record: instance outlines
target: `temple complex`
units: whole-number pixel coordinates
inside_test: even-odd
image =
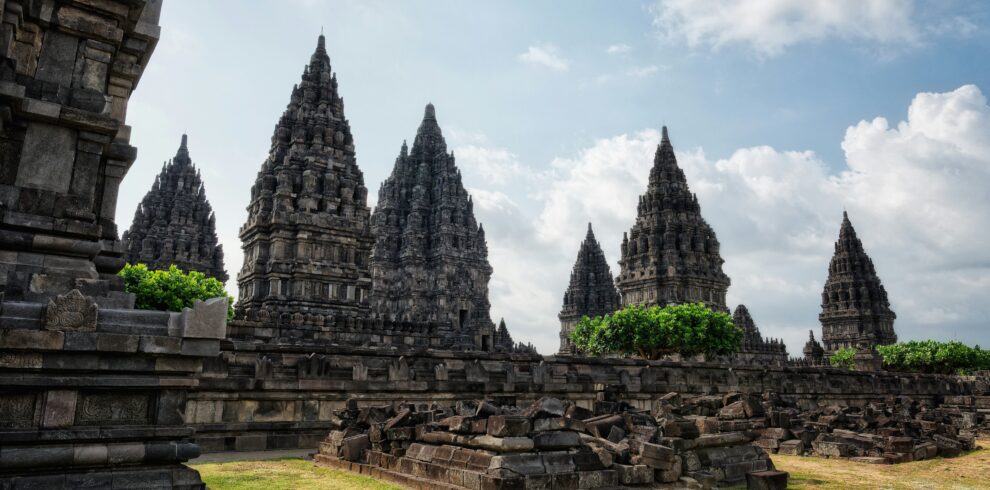
[[[589,223],[587,233],[579,249],[576,261],[572,269],[568,287],[564,294],[563,305],[558,317],[560,321],[560,354],[574,354],[578,353],[569,337],[577,324],[584,316],[595,317],[612,313],[621,308],[621,301],[613,280],[607,260],[593,232],[591,223]]]
[[[616,284],[622,296],[622,304],[661,305],[700,302],[717,311],[727,312],[726,295],[730,280],[722,269],[723,260],[719,252],[719,243],[713,230],[702,217],[697,197],[690,192],[684,173],[679,167],[665,126],[657,149],[646,193],[640,197],[637,209],[637,219],[630,232],[624,235],[621,246],[620,272]]]
[[[785,365],[788,361],[788,355],[785,344],[780,339],[771,339],[762,337],[759,329],[756,325],[746,306],[739,304],[733,314],[733,324],[744,332],[740,350],[732,356],[732,364],[744,363],[766,365]]]
[[[245,262],[238,276],[239,299],[235,309],[236,319],[244,322],[231,329],[234,335],[286,338],[315,337],[327,319],[368,317],[367,300],[371,285],[368,258],[374,241],[369,224],[370,212],[362,173],[356,164],[354,141],[325,46],[325,37],[320,35],[317,46],[302,74],[301,81],[293,87],[288,105],[275,128],[268,157],[263,163],[252,188],[247,221],[240,230]]]
[[[171,264],[185,271],[197,271],[225,282],[228,277],[224,267],[222,245],[218,244],[215,216],[205,194],[205,189],[199,171],[192,162],[187,145],[187,135],[183,134],[179,148],[174,158],[164,164],[151,189],[138,205],[131,227],[123,236],[125,247],[125,258],[130,264],[144,263],[150,270],[167,269]]]
[[[495,328],[490,316],[488,285],[492,273],[484,230],[475,219],[472,200],[464,187],[453,153],[449,153],[432,104],[428,104],[411,149],[404,141],[391,174],[380,186],[378,203],[371,220],[371,227],[375,242],[370,264],[372,278],[371,305],[373,312],[381,318],[394,321],[432,322],[450,330],[443,336],[441,346],[459,349],[493,350]]]
[[[886,292],[878,276],[872,261],[865,251],[848,217],[844,211],[838,240],[835,244],[833,257],[830,262],[828,276],[822,295],[822,311],[819,316],[822,327],[822,338],[825,352],[829,355],[842,348],[853,348],[871,350],[876,346],[896,343],[897,339],[893,326],[896,315],[891,309]]]

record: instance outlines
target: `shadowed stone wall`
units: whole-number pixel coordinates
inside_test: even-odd
[[[422,403],[493,398],[508,404],[527,404],[542,396],[554,396],[590,408],[604,386],[625,386],[624,399],[637,407],[648,408],[666,393],[705,394],[773,391],[806,407],[822,404],[861,405],[892,395],[904,395],[936,401],[944,395],[983,395],[976,400],[990,410],[990,398],[986,379],[946,376],[859,372],[817,367],[728,367],[724,365],[619,359],[543,357],[537,355],[428,351],[386,352],[355,348],[260,345],[225,341],[219,358],[205,365],[196,390],[189,395],[184,420],[197,429],[196,438],[205,451],[254,450],[277,448],[315,447],[331,427],[331,410],[343,408],[346,400],[354,397],[360,405],[379,405],[402,401]]]

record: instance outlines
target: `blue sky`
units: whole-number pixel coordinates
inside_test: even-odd
[[[990,112],[984,96],[990,89],[990,3],[957,1],[849,0],[582,2],[187,1],[171,0],[162,7],[162,39],[130,103],[128,121],[140,156],[123,183],[117,217],[123,230],[163,161],[174,155],[181,134],[187,131],[192,158],[202,171],[232,278],[241,265],[237,230],[243,224],[250,186],[267,152],[273,128],[323,28],[356,142],[358,158],[373,200],[404,139],[412,139],[426,102],[432,102],[486,228],[495,273],[491,287],[494,319],[504,315],[512,335],[549,353],[555,351],[561,298],[586,222],[592,221],[615,273],[620,232],[631,227],[637,194],[642,193],[660,125],[665,123],[706,218],[718,233],[732,284],[729,301],[746,303],[764,334],[786,339],[791,354],[798,354],[810,328],[817,332],[818,299],[843,208],[847,208],[890,293],[901,338],[940,337],[987,344],[990,256],[980,247],[990,215],[983,185],[990,185]]]

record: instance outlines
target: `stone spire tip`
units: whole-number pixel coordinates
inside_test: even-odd
[[[181,137],[180,149],[188,149],[187,146],[187,134],[183,133]]]
[[[665,126],[666,125],[662,126],[662,133],[661,144],[666,143],[666,144],[670,144],[667,127]]]
[[[318,38],[317,52],[318,51],[325,51],[326,49],[325,41],[325,37],[322,31],[322,26],[321,29],[321,33]]]
[[[434,120],[436,119],[435,108],[433,104],[429,102],[426,106],[425,110],[424,119],[430,119]]]

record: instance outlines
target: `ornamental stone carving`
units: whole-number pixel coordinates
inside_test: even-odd
[[[56,297],[50,300],[45,310],[45,329],[63,331],[96,331],[98,307],[94,299],[84,295],[76,288],[67,293]]]

